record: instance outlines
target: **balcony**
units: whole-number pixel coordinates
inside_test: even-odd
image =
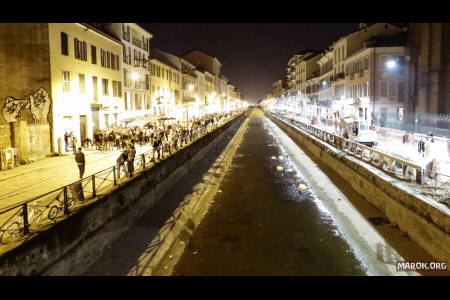
[[[123,39],[129,42],[130,42],[130,33],[128,32],[123,32]]]
[[[345,73],[343,72],[336,74],[336,80],[345,79]]]
[[[132,37],[132,44],[140,48],[142,48],[142,40],[139,39],[135,37]]]
[[[196,101],[197,100],[193,97],[189,96],[183,96],[182,101],[183,104],[190,103],[192,103]]]

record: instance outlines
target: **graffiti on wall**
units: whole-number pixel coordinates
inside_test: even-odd
[[[22,115],[22,110],[25,109],[31,112],[32,117],[35,123],[47,123],[47,118],[49,110],[50,104],[50,99],[48,93],[43,87],[39,89],[31,95],[24,99],[17,99],[13,97],[6,97],[5,104],[2,110],[2,114],[4,118],[7,122],[14,122],[19,121]]]

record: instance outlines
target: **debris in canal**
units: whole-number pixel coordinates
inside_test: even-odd
[[[300,193],[303,193],[307,191],[307,189],[306,185],[305,185],[301,183],[300,185],[299,183],[299,189]]]

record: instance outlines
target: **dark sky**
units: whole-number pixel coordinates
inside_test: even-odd
[[[150,47],[156,47],[179,56],[192,49],[202,49],[216,56],[222,64],[222,71],[232,84],[241,90],[247,100],[255,102],[265,97],[271,90],[272,83],[280,79],[284,75],[288,59],[294,54],[306,49],[323,49],[342,36],[357,29],[358,23],[217,23],[139,23],[154,35]]]

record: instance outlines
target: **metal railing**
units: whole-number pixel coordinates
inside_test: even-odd
[[[61,219],[63,216],[67,216],[74,212],[85,203],[89,200],[97,200],[99,195],[107,192],[113,187],[119,186],[122,183],[128,181],[125,178],[130,176],[130,172],[149,169],[178,151],[186,147],[207,134],[228,123],[243,114],[239,113],[226,118],[222,118],[214,124],[210,123],[206,126],[190,132],[187,136],[183,136],[171,141],[164,142],[161,146],[140,154],[131,163],[134,170],[129,170],[130,165],[126,162],[118,164],[88,176],[72,183],[46,193],[16,204],[0,209],[0,217],[7,219],[0,224],[0,246],[12,243],[44,229]]]
[[[426,196],[430,196],[435,200],[444,204],[450,207],[450,176],[432,171],[428,167],[424,168],[414,163],[358,143],[305,123],[268,112],[269,114],[283,122],[288,123],[308,132],[325,142],[349,154],[358,159],[368,163],[376,167],[391,176],[405,181],[410,184],[410,188]]]
[[[368,163],[400,179],[408,181],[414,181],[422,186],[425,182],[425,170],[420,166],[414,163],[388,154],[383,152],[339,136],[305,123],[272,114],[272,116],[286,123],[291,124],[313,134],[314,136],[327,143],[345,152],[358,159]]]

